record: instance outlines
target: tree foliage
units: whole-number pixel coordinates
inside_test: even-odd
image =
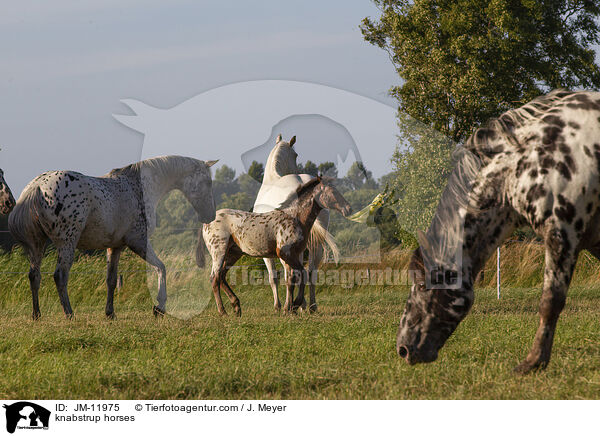
[[[373,0],[382,13],[378,21],[365,17],[360,28],[367,41],[387,51],[404,83],[391,88],[391,93],[400,102],[399,111],[406,113],[437,130],[457,142],[464,140],[474,127],[512,107],[518,106],[551,89],[561,87],[600,88],[600,70],[595,62],[595,55],[592,45],[599,43],[599,28],[597,19],[600,14],[600,2],[586,0]]]
[[[336,178],[338,177],[338,171],[334,163],[332,162],[324,162],[318,165],[318,172],[323,175],[327,177]]]
[[[391,186],[396,190],[399,200],[395,206],[401,228],[414,233],[418,230],[424,230],[429,226],[444,187],[452,169],[452,154],[455,149],[455,144],[439,132],[413,119],[404,113],[399,116],[400,136],[405,142],[405,148],[397,147],[392,157],[392,162],[396,177]]]
[[[319,169],[318,169],[317,165],[310,160],[309,160],[304,164],[298,164],[298,172],[300,173],[304,173],[309,174],[316,177],[319,173]]]

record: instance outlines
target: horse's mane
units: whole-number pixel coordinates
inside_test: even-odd
[[[280,143],[270,152],[265,168],[265,174],[269,173],[273,174],[273,173],[280,177],[291,174],[294,174],[298,172],[297,166],[294,168],[290,168],[287,160],[281,158],[284,154],[288,152],[284,147],[289,147],[289,145],[284,145],[284,143]]]
[[[519,146],[519,142],[514,132],[518,128],[532,122],[536,122],[553,110],[558,103],[574,94],[564,90],[558,90],[537,98],[519,108],[510,110],[492,120],[485,126],[477,129],[466,141],[464,146],[458,146],[453,155],[453,160],[457,161],[449,178],[448,183],[442,194],[430,226],[425,236],[425,240],[420,236],[421,250],[425,261],[431,265],[437,265],[457,262],[456,256],[461,248],[463,240],[463,227],[464,217],[458,211],[467,209],[474,210],[475,206],[469,202],[473,183],[479,174],[488,157],[501,151],[503,147]],[[494,148],[491,144],[501,145]]]
[[[279,208],[280,209],[291,207],[295,205],[307,194],[313,191],[319,183],[325,182],[322,177],[316,177],[299,186],[298,187],[293,194],[289,195]]]
[[[172,155],[168,156],[161,156],[144,160],[139,162],[134,163],[121,168],[113,169],[107,176],[117,176],[122,175],[133,178],[139,178],[143,170],[149,169],[164,175],[172,174],[173,172],[182,173],[188,172],[200,162],[199,160],[189,157]]]
[[[453,154],[456,164],[449,178],[448,183],[442,194],[430,226],[425,236],[426,242],[419,238],[424,259],[431,262],[436,266],[445,262],[454,262],[457,251],[461,246],[463,233],[463,223],[464,217],[459,214],[459,210],[469,208],[469,195],[473,182],[479,173],[481,166],[481,160],[474,154],[463,147],[458,147]]]
[[[558,111],[557,104],[577,94],[577,93],[561,89],[557,89],[545,95],[536,98],[521,107],[509,110],[498,117],[491,120],[484,126],[477,129],[465,142],[465,148],[466,148],[478,154],[494,154],[495,150],[489,147],[489,142],[501,143],[514,146],[518,145],[518,140],[514,134],[516,129],[530,123],[539,121],[545,115],[549,114],[554,110]]]

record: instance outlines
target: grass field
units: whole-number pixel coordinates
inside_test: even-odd
[[[540,276],[539,248],[518,247],[507,250],[507,263],[512,258],[521,273],[511,272],[507,264],[503,300],[496,300],[493,274],[489,274],[476,293],[475,306],[442,350],[439,359],[432,364],[409,367],[395,355],[395,334],[408,290],[406,286],[359,286],[348,289],[337,286],[322,286],[318,292],[319,313],[282,317],[273,311],[270,289],[260,286],[236,286],[243,307],[243,318],[217,316],[213,300],[202,314],[184,321],[170,316],[156,321],[151,314],[152,301],[145,283],[146,273],[137,271],[144,265],[129,254],[123,258],[124,286],[115,299],[116,321],[105,320],[104,258],[84,256],[74,265],[69,294],[77,317],[72,322],[63,318],[51,275],[44,275],[41,296],[42,320],[30,321],[31,305],[27,274],[0,274],[0,397],[40,399],[255,399],[553,399],[600,398],[600,284],[595,285],[600,265],[588,258],[581,260],[556,336],[552,360],[547,370],[523,377],[512,374],[512,368],[526,355],[538,323],[537,309],[540,287],[533,287]],[[27,271],[26,261],[18,254],[0,257],[0,271]],[[52,256],[48,257],[42,270],[53,271]],[[526,282],[526,287],[514,286]]]

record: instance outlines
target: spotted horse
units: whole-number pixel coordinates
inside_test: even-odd
[[[545,243],[545,267],[539,312],[540,322],[528,355],[514,370],[519,373],[545,368],[549,362],[557,321],[565,303],[567,292],[579,252],[585,249],[600,259],[600,93],[594,92],[557,90],[503,114],[475,132],[456,152],[456,164],[441,198],[429,229],[419,235],[420,246],[414,251],[409,268],[413,282],[397,333],[397,353],[410,364],[434,361],[443,345],[467,314],[474,301],[473,280],[495,248],[518,226],[529,224]]]
[[[240,302],[226,280],[227,271],[244,254],[254,257],[270,258],[279,258],[285,267],[287,292],[283,311],[289,313],[301,307],[304,301],[304,289],[307,278],[303,266],[303,255],[309,241],[312,228],[320,212],[324,209],[336,210],[346,217],[351,213],[351,206],[328,180],[317,177],[299,186],[280,208],[269,212],[257,213],[226,209],[217,211],[215,220],[205,225],[199,233],[196,260],[199,267],[204,267],[203,239],[212,258],[211,280],[218,311],[222,316],[226,314],[220,295],[220,287],[224,288],[237,316],[241,316]],[[298,284],[299,292],[292,305],[294,284]]]
[[[118,263],[122,250],[127,247],[148,262],[158,273],[159,289],[157,299],[158,303],[153,310],[155,315],[164,315],[167,297],[165,266],[155,253],[149,239],[156,226],[156,207],[161,198],[174,189],[180,190],[191,204],[202,222],[211,222],[215,216],[215,205],[212,192],[212,182],[209,168],[217,161],[203,161],[183,156],[164,156],[145,160],[113,171],[101,177],[94,177],[71,171],[51,171],[40,175],[26,186],[9,218],[9,229],[15,240],[23,246],[30,262],[29,280],[33,303],[33,319],[40,317],[38,295],[41,279],[40,267],[47,239],[54,243],[58,256],[54,279],[65,315],[70,319],[73,315],[67,291],[67,284],[76,249],[107,249],[107,289],[106,316],[114,318],[113,298],[118,276]]]
[[[4,172],[0,168],[0,214],[5,215],[9,214],[15,206],[15,200],[11,191],[6,182],[4,178]]]

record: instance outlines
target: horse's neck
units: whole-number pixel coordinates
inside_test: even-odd
[[[472,290],[474,280],[485,265],[487,260],[498,246],[509,236],[514,229],[518,219],[512,208],[506,205],[496,205],[479,212],[470,212],[465,215],[463,226],[463,232],[459,246],[461,258],[454,258],[458,262],[457,266],[462,272],[462,283]]]
[[[278,156],[281,151],[277,148],[270,153],[266,163],[265,168],[263,179],[263,184],[271,184],[275,182],[282,177],[286,175],[298,173],[298,168],[285,168],[280,162],[278,165]]]
[[[284,176],[289,173],[279,172],[277,171],[273,162],[267,162],[266,168],[263,177],[263,184],[273,184]]]
[[[291,208],[295,209],[295,214],[302,226],[305,230],[311,229],[322,208],[315,199],[315,197],[312,193],[310,194],[305,194],[296,201],[294,203]]]
[[[178,187],[178,182],[181,178],[181,169],[169,171],[160,171],[154,168],[149,167],[141,169],[141,179],[144,195],[144,200],[147,206],[154,210],[160,200],[166,196],[171,191]]]

